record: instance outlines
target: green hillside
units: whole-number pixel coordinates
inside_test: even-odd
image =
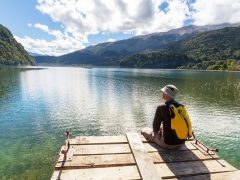
[[[195,34],[195,35],[180,41],[170,44],[167,50],[157,52],[153,52],[145,54],[139,54],[131,56],[121,61],[120,64],[121,67],[134,67],[143,68],[147,67],[152,68],[181,68],[198,69],[221,70],[233,70],[240,71],[240,27],[230,27],[223,29],[200,33]],[[179,60],[175,58],[179,56]]]
[[[158,52],[146,53],[138,54],[131,56],[124,60],[120,62],[120,67],[139,68],[168,68],[170,69],[177,68],[189,63],[192,60],[190,59],[189,59],[187,55],[181,53],[166,51],[168,50],[162,50]]]
[[[9,65],[33,65],[35,62],[33,57],[32,57],[25,51],[23,46],[15,40],[12,34],[7,28],[0,24],[0,64]]]

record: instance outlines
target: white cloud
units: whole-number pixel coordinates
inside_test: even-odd
[[[165,0],[137,0],[133,1],[125,0],[90,0],[86,1],[82,0],[38,0],[37,9],[42,13],[50,16],[53,21],[61,24],[64,32],[49,29],[48,26],[39,23],[30,26],[39,29],[53,36],[57,39],[53,41],[40,40],[38,39],[35,40],[29,37],[17,38],[27,49],[31,49],[35,52],[40,51],[44,54],[50,53],[56,55],[67,53],[84,47],[84,44],[88,41],[87,39],[90,34],[97,34],[107,32],[114,32],[133,33],[137,35],[160,31],[165,31],[174,28],[181,27],[189,12],[186,4],[186,0],[166,0],[169,3],[169,10],[167,14],[159,10],[158,6]],[[62,43],[63,39],[69,44],[69,42],[75,42],[67,49],[61,52],[63,44],[59,45],[56,43]],[[78,46],[76,46],[76,41],[78,41]],[[109,40],[113,42],[113,39]],[[44,45],[40,45],[42,42]],[[29,46],[30,44],[35,46]]]
[[[236,22],[240,22],[240,0],[218,0],[214,1],[206,0],[196,0],[196,2],[191,4],[191,8],[195,11],[189,11],[189,4],[190,0],[38,0],[37,9],[42,13],[49,16],[53,21],[59,23],[61,26],[61,30],[57,30],[49,29],[48,26],[38,23],[33,25],[29,23],[28,27],[35,27],[55,37],[55,40],[49,41],[26,37],[22,38],[18,37],[16,38],[28,49],[45,54],[52,53],[50,54],[58,55],[74,51],[83,48],[88,41],[88,36],[91,34],[101,34],[115,32],[128,33],[132,33],[136,35],[140,35],[155,32],[166,31],[175,28],[183,27],[185,21],[192,17],[195,24],[200,25],[228,22],[232,23]],[[168,3],[167,11],[163,11],[159,10],[159,6],[164,2]]]
[[[22,38],[18,37],[19,36],[14,36],[17,41],[24,45],[25,49],[28,51],[40,54],[54,55],[56,56],[64,54],[78,50],[84,48],[83,44],[79,41],[76,39],[72,37],[64,38],[59,38],[51,41],[47,41],[43,39],[34,39],[30,37],[26,36]]]
[[[197,25],[219,24],[228,22],[229,23],[239,23],[240,21],[240,0],[217,0],[213,1],[209,0],[197,0],[192,6],[195,11],[192,15],[193,20],[195,25]]]
[[[56,38],[53,40],[49,41],[42,39],[34,39],[30,37],[26,36],[22,38],[17,36],[15,36],[16,40],[22,44],[23,44],[26,50],[32,52],[42,54],[52,55],[57,56],[75,51],[81,49],[85,47],[84,43],[88,42],[87,41],[87,38],[79,38],[72,35],[66,32],[64,32],[64,33],[59,30],[55,30],[51,29],[46,25],[38,23],[37,23],[33,25],[31,23],[27,23],[29,27],[33,27],[41,30],[45,32],[50,35],[54,36]]]
[[[166,13],[163,11],[159,11],[158,6],[155,6],[153,17],[149,20],[149,23],[146,23],[145,26],[138,26],[136,29],[136,33],[139,34],[145,34],[153,32],[165,31],[176,28],[182,27],[184,23],[184,21],[188,19],[188,17],[190,14],[189,8],[187,4],[187,1],[181,0],[168,0],[170,1],[165,1],[169,3],[168,10]]]
[[[55,21],[64,25],[66,31],[74,34],[79,33],[84,36],[91,34],[95,34],[106,31],[111,32],[123,31],[134,32],[138,34],[144,34],[158,31],[167,30],[174,28],[181,27],[189,12],[187,4],[187,0],[137,0],[133,1],[125,0],[90,0],[86,1],[82,0],[74,1],[76,0],[60,0],[54,1],[42,0],[38,0],[37,9],[41,12],[50,16]],[[159,11],[159,5],[163,2],[169,2],[169,11],[166,13]]]
[[[106,41],[108,42],[112,42],[116,41],[116,39],[110,38]]]
[[[69,38],[69,37],[68,33],[63,34],[61,31],[57,30],[53,30],[49,29],[47,25],[39,24],[41,23],[36,23],[34,26],[34,27],[39,29],[49,34],[50,35],[52,35],[58,39],[60,39]]]

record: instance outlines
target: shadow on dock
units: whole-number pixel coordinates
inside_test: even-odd
[[[149,143],[149,145],[153,148],[157,150],[157,152],[148,152],[148,153],[152,158],[155,165],[159,173],[163,179],[180,178],[184,178],[184,179],[188,178],[193,179],[200,179],[196,176],[201,175],[205,175],[204,178],[206,180],[210,180],[210,172],[207,166],[206,167],[206,162],[211,159],[215,158],[208,154],[204,154],[198,150],[193,147],[189,149],[190,148],[185,145],[177,149],[171,150],[164,149],[162,148],[158,145],[154,143]]]

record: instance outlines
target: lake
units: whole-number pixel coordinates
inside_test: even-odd
[[[139,131],[146,126],[151,127],[156,108],[162,101],[160,95],[160,89],[167,84],[174,84],[179,88],[179,94],[177,100],[185,104],[192,122],[195,135],[209,146],[221,149],[218,155],[239,169],[240,163],[240,72],[225,72],[178,70],[98,68],[57,67],[31,68],[14,68],[0,67],[0,154],[1,158],[0,165],[0,179],[47,179],[51,177],[60,147],[64,144],[66,129],[70,129],[72,137],[82,135],[121,135],[130,131]]]

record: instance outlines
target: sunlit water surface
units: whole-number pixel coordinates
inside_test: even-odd
[[[220,156],[238,168],[240,167],[240,73],[234,72],[216,72],[176,70],[167,70],[92,68],[53,67],[40,69],[24,68],[2,68],[0,70],[0,155],[0,179],[50,179],[58,152],[64,142],[66,129],[71,129],[72,136],[85,135],[120,135],[130,131],[137,131],[146,126],[151,126],[156,108],[161,101],[160,94],[160,88],[169,83],[175,84],[179,89],[178,101],[183,102],[186,106],[193,124],[193,128],[197,137],[212,147],[220,148]]]

